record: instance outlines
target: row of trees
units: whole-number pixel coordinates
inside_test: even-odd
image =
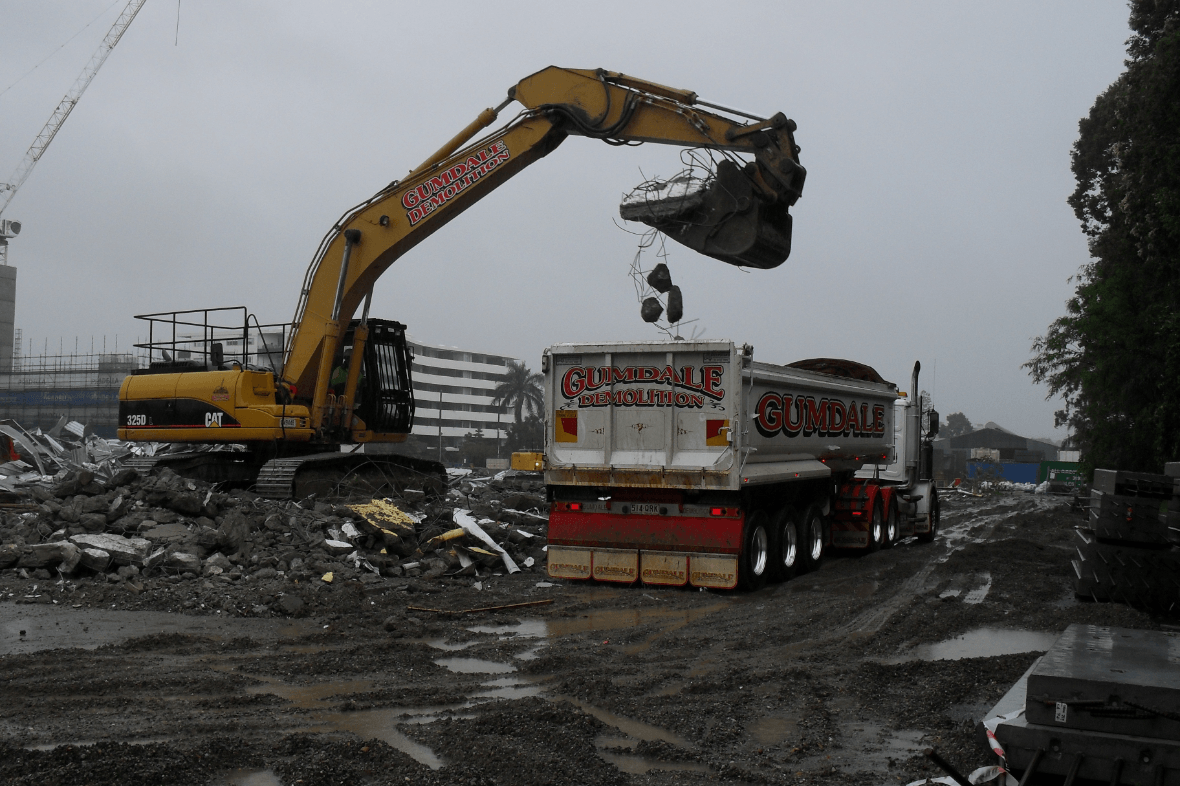
[[[1050,397],[1060,395],[1065,405],[1056,415],[1057,426],[1068,426],[1088,468],[1099,467],[1158,472],[1164,462],[1180,459],[1180,96],[1180,0],[1131,0],[1129,55],[1123,75],[1098,97],[1087,117],[1081,120],[1071,159],[1077,186],[1068,200],[1088,237],[1091,259],[1076,276],[1077,287],[1062,316],[1033,345],[1033,359],[1025,365],[1036,382],[1047,384]]]
[[[514,418],[507,424],[504,448],[507,453],[519,450],[542,450],[544,442],[544,424],[543,376],[539,373],[533,372],[522,362],[508,361],[508,367],[503,380],[493,390],[492,405],[497,408],[510,410]],[[462,452],[465,459],[481,466],[487,458],[495,457],[499,446],[484,436],[482,428],[468,434]]]

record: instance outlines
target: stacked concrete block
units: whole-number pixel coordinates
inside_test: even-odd
[[[1075,542],[1078,558],[1072,562],[1075,573],[1075,592],[1078,596],[1095,600],[1121,602],[1163,613],[1180,614],[1180,547],[1180,482],[1180,463],[1168,465],[1168,472],[1162,475],[1099,469],[1095,471],[1089,511],[1089,527],[1076,529]]]

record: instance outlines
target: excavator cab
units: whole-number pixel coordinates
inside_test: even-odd
[[[356,402],[353,410],[370,431],[381,434],[408,434],[412,426],[415,405],[411,379],[411,358],[405,337],[405,325],[389,320],[368,319],[369,335],[363,350],[363,364],[357,388]],[[345,333],[343,347],[352,347],[356,328],[361,320],[353,320]]]

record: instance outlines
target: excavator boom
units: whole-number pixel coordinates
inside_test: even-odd
[[[467,145],[469,139],[496,119],[498,110],[485,110],[473,124],[403,180],[392,184],[344,218],[332,229],[308,270],[282,377],[299,391],[320,390],[317,380],[338,350],[339,326],[348,320],[379,277],[402,255],[524,168],[555,149],[571,134],[619,143],[648,142],[749,153],[756,159],[741,170],[734,166],[722,168],[714,198],[697,211],[702,220],[692,225],[681,217],[650,220],[650,224],[680,229],[669,237],[731,264],[769,268],[781,263],[789,253],[790,219],[788,209],[799,197],[806,174],[799,162],[793,135],[795,124],[780,114],[753,125],[695,107],[696,95],[611,72],[550,67],[523,79],[509,91],[509,99],[521,102],[526,111],[503,129]],[[742,238],[726,247],[726,228],[742,224]],[[341,267],[347,251],[348,265]]]
[[[374,283],[397,259],[527,166],[551,152],[569,136],[583,136],[615,144],[651,142],[719,151],[722,161],[689,197],[647,198],[623,206],[623,217],[663,230],[675,241],[730,264],[769,269],[782,263],[790,252],[791,218],[789,211],[801,194],[806,174],[799,162],[793,122],[780,113],[763,119],[701,102],[694,93],[603,70],[578,70],[549,67],[516,83],[501,106],[484,110],[471,124],[400,181],[395,181],[341,218],[325,236],[308,269],[278,375],[222,361],[221,350],[206,353],[210,362],[160,363],[126,380],[120,393],[120,439],[252,445],[256,458],[238,473],[266,477],[275,489],[286,488],[305,465],[289,457],[321,452],[313,463],[322,468],[339,463],[329,455],[341,444],[402,441],[408,435],[413,407],[403,326],[367,319]],[[505,126],[477,138],[513,100],[525,108]],[[356,363],[349,364],[344,384],[331,384],[341,371],[346,342]],[[363,301],[365,306],[359,322],[352,317]]]

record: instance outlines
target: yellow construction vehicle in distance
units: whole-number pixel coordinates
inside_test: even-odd
[[[543,472],[544,453],[538,452],[514,452],[511,457],[511,469],[520,471],[537,472]]]
[[[801,195],[806,173],[799,162],[793,122],[780,112],[764,119],[701,101],[696,94],[608,71],[549,67],[518,82],[499,106],[487,110],[417,168],[345,214],[324,237],[306,273],[294,318],[289,327],[259,325],[245,308],[148,314],[150,366],[125,379],[120,392],[120,436],[121,440],[245,446],[242,450],[169,454],[159,459],[185,475],[250,485],[269,497],[289,497],[330,490],[349,474],[367,473],[368,484],[413,484],[412,474],[436,478],[441,468],[435,462],[341,452],[341,446],[403,441],[412,428],[414,403],[404,325],[368,316],[374,283],[398,258],[522,169],[553,151],[569,136],[584,136],[615,144],[649,142],[717,150],[724,159],[706,186],[686,200],[682,194],[628,216],[659,228],[694,250],[734,265],[769,269],[783,262],[790,252],[791,219],[789,209]],[[476,139],[513,100],[525,108],[504,126]],[[351,361],[344,365],[344,347],[351,347]]]

